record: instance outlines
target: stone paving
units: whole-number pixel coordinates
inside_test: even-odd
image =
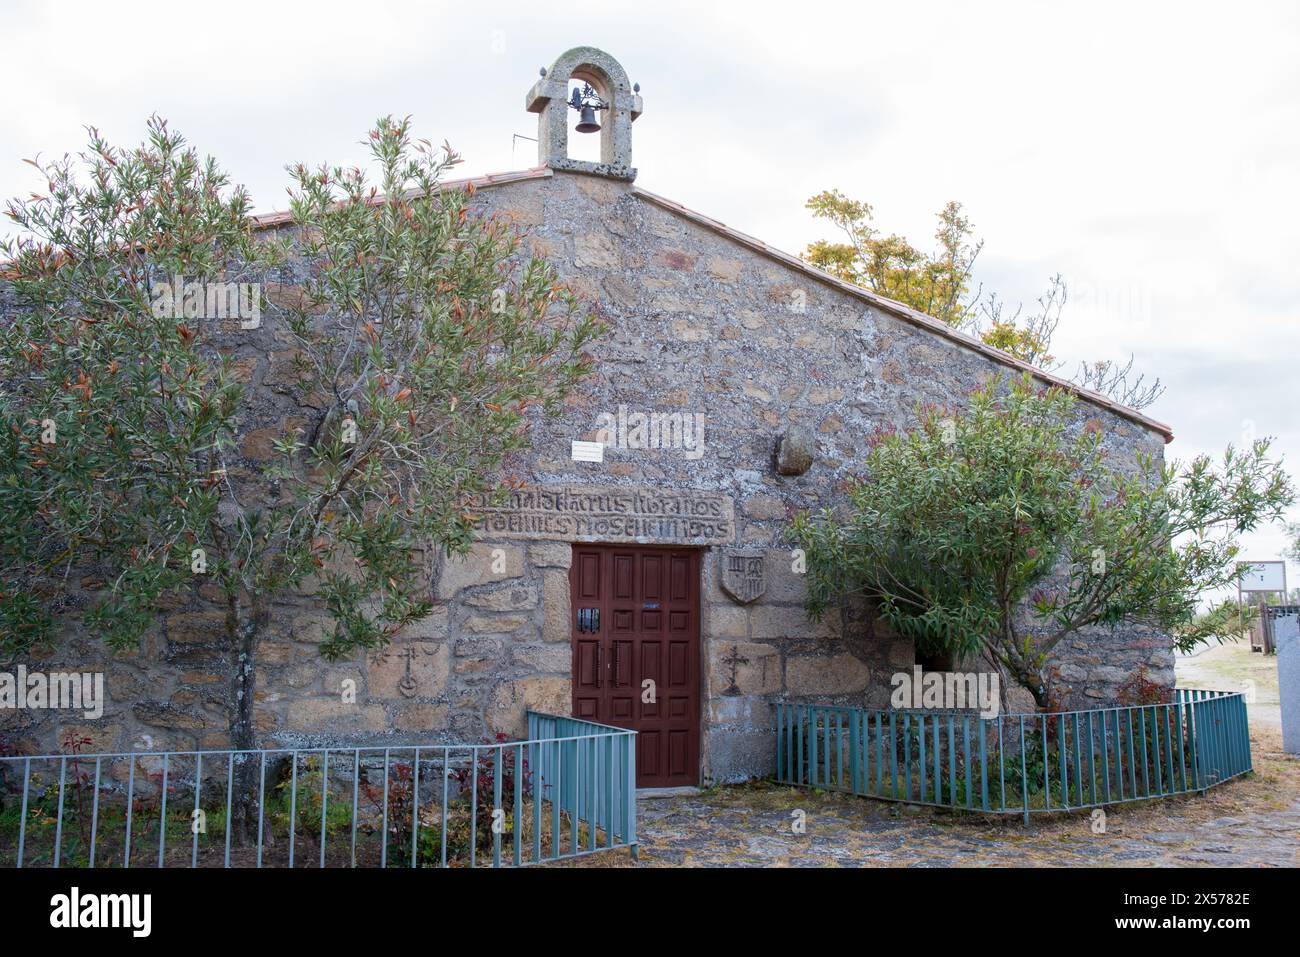
[[[1277,733],[1265,727],[1253,735],[1256,773],[1205,794],[1108,809],[1105,834],[1093,834],[1088,812],[1034,819],[1027,828],[1019,819],[956,814],[763,783],[719,788],[690,796],[640,801],[641,866],[941,867],[1040,866],[1227,866],[1300,867],[1300,761],[1282,755]],[[580,866],[633,866],[626,853],[586,858]],[[805,812],[806,833],[792,832],[795,811]]]

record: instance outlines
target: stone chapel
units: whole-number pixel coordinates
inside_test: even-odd
[[[257,723],[265,746],[479,741],[496,734],[521,735],[526,708],[567,714],[638,730],[638,784],[648,787],[687,786],[766,775],[773,769],[771,703],[784,699],[888,707],[891,674],[917,664],[912,645],[893,636],[864,609],[842,608],[814,625],[803,612],[804,588],[781,534],[794,511],[831,505],[878,427],[910,428],[919,402],[955,403],[994,374],[1028,370],[1023,362],[909,308],[839,280],[764,242],[637,186],[632,143],[644,100],[620,64],[601,50],[580,46],[561,55],[528,90],[524,106],[537,116],[538,166],[474,179],[476,208],[502,214],[526,232],[525,249],[552,262],[572,289],[598,306],[610,330],[595,347],[596,373],[573,395],[562,418],[540,422],[520,474],[527,481],[504,508],[488,511],[472,553],[463,561],[442,560],[430,587],[440,602],[434,614],[381,652],[330,665],[312,651],[323,613],[306,605],[297,622],[265,641],[258,665]],[[109,705],[96,731],[96,750],[128,749],[146,731],[176,748],[221,747],[227,721],[221,709],[221,650],[208,645],[212,611],[186,605],[167,611],[159,637],[141,660],[109,662]],[[1123,681],[1141,667],[1158,683],[1173,686],[1173,660],[1167,636],[1130,628],[1095,632],[1058,648],[1053,656],[1079,707],[1113,702]],[[1162,455],[1169,427],[1035,369],[1035,377],[1077,391],[1082,426],[1101,430],[1113,461]],[[272,347],[249,374],[253,387],[271,390],[282,365]],[[571,158],[573,135],[599,135],[599,160]],[[357,704],[341,704],[335,689],[344,677],[358,682]],[[269,443],[244,442],[245,465],[256,468]],[[258,221],[263,230],[289,229],[288,216],[268,214]],[[53,727],[29,732],[54,745]],[[574,134],[570,116],[597,133]]]

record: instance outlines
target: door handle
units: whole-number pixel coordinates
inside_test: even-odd
[[[595,648],[595,683],[597,687],[602,686],[601,663],[601,650],[598,643]]]

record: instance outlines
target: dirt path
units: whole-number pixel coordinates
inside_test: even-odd
[[[1251,652],[1247,640],[1236,643],[1210,647],[1193,656],[1179,658],[1176,665],[1178,687],[1188,688],[1207,688],[1226,691],[1245,690],[1248,694],[1248,713],[1252,727],[1266,727],[1280,729],[1281,723],[1276,656]]]

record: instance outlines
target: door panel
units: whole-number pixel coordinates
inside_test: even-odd
[[[600,686],[598,661],[599,651],[599,642],[592,640],[577,640],[575,635],[573,677],[573,713],[575,717],[596,721],[600,712]]]
[[[571,574],[574,715],[638,731],[637,784],[643,788],[699,784],[700,691],[699,686],[699,553],[691,550],[634,546],[575,545]],[[652,681],[652,695],[643,684]]]

